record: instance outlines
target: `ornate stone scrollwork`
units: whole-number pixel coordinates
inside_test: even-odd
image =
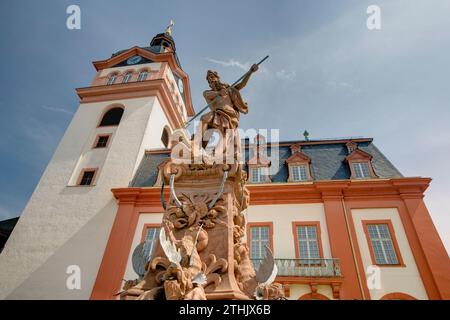
[[[217,219],[227,212],[225,201],[222,196],[210,210],[207,205],[212,201],[213,195],[206,193],[201,194],[192,194],[188,195],[184,194],[178,198],[182,205],[181,207],[173,206],[169,207],[167,211],[168,218],[173,224],[176,229],[190,228],[193,225],[202,225],[206,228],[212,228],[221,221]]]

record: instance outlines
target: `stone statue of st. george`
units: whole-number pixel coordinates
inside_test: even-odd
[[[205,114],[201,118],[201,128],[202,136],[209,129],[216,129],[220,131],[223,136],[225,136],[228,129],[236,129],[238,126],[240,113],[246,114],[248,111],[248,105],[243,100],[239,90],[245,87],[252,74],[257,71],[259,67],[257,64],[253,64],[241,81],[233,86],[227,84],[220,81],[220,78],[217,72],[208,70],[206,78],[210,86],[211,90],[206,90],[203,94],[211,110],[211,111]],[[204,148],[208,143],[210,137],[203,137],[204,141],[201,143]]]

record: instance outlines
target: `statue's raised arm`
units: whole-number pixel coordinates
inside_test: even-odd
[[[253,64],[248,72],[247,72],[242,80],[234,86],[236,89],[240,90],[245,87],[249,80],[252,74],[258,70],[259,68],[260,67],[256,64]]]

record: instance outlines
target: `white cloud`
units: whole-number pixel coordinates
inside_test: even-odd
[[[287,71],[284,69],[278,70],[275,74],[278,79],[285,80],[291,80],[295,78],[296,76],[296,72],[294,71]]]
[[[247,62],[243,63],[233,59],[230,59],[226,61],[218,60],[210,58],[206,58],[207,61],[220,65],[224,67],[237,67],[243,70],[248,71],[248,70],[250,67],[250,63]]]
[[[346,90],[352,92],[360,92],[360,89],[359,89],[352,84],[348,82],[344,81],[327,81],[327,85],[329,86],[331,90],[335,92],[339,91],[343,92],[343,90]]]
[[[248,62],[243,63],[236,60],[232,58],[227,60],[228,61],[219,60],[207,57],[206,60],[215,64],[222,65],[220,66],[227,67],[236,67],[241,69],[247,72],[250,68],[251,64]],[[285,69],[281,69],[275,72],[275,76],[279,79],[284,80],[291,80],[295,78],[296,76],[296,72],[294,71],[286,71]],[[263,67],[260,67],[259,72],[264,73],[272,73]]]
[[[50,111],[56,112],[63,113],[71,115],[75,114],[71,111],[63,108],[47,106],[42,106],[43,109]]]

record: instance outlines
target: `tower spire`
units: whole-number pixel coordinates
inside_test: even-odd
[[[172,34],[172,29],[174,25],[174,22],[171,18],[169,26],[166,28],[165,33],[166,35],[171,36]]]
[[[171,19],[169,24],[166,28],[164,32],[165,33],[160,33],[155,36],[152,40],[150,44],[150,46],[160,46],[160,52],[165,52],[167,48],[170,48],[174,53],[176,50],[175,43],[173,38],[172,37],[172,30],[174,25],[174,21]]]

